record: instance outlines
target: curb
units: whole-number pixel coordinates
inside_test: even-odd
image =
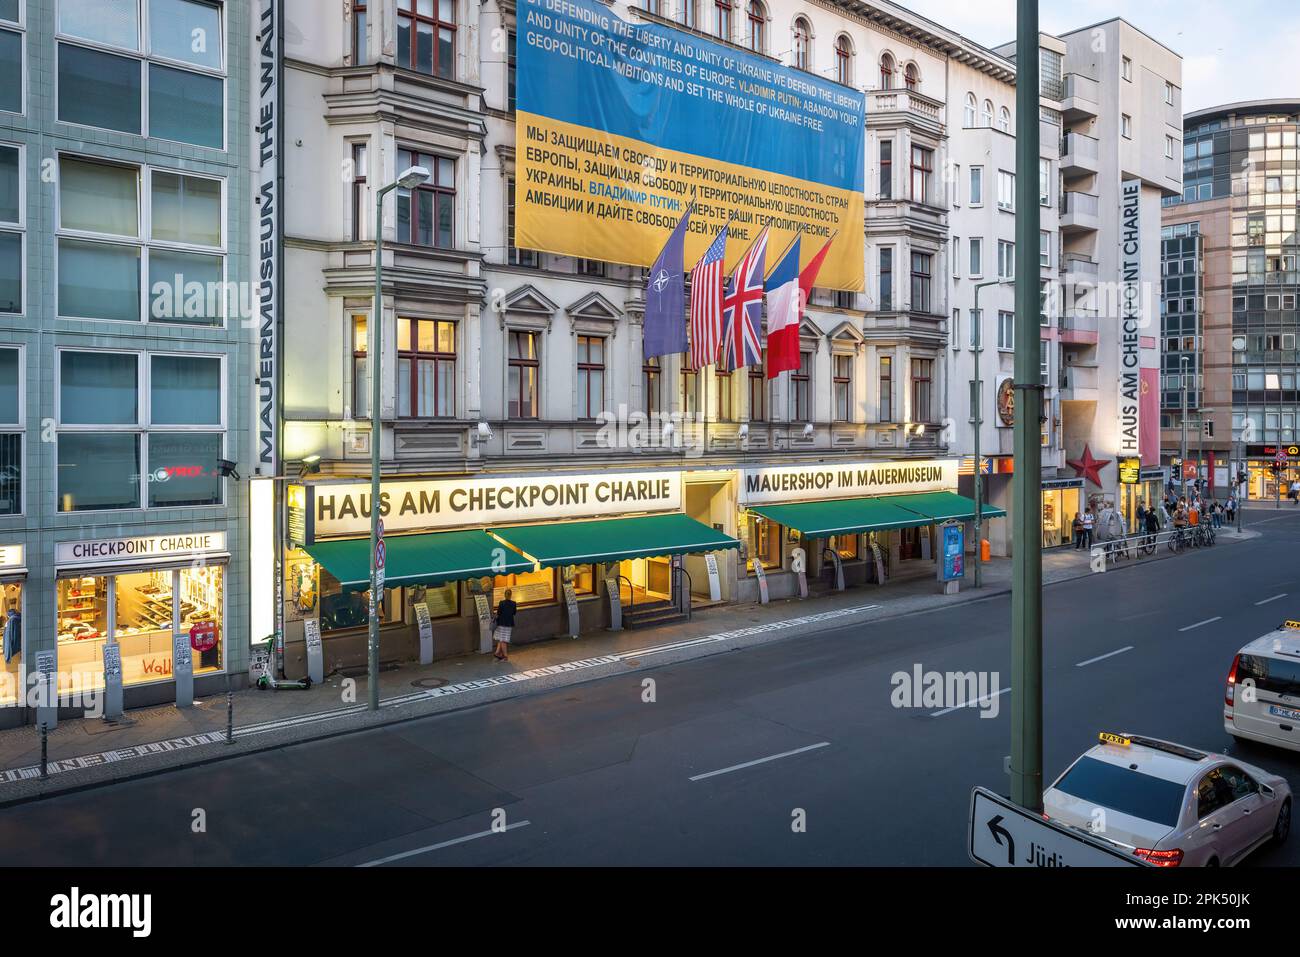
[[[506,680],[480,679],[493,684],[455,692],[467,698],[439,707],[441,695],[425,693],[403,694],[381,702],[379,712],[347,708],[235,728],[233,743],[224,742],[224,732],[202,732],[188,737],[219,734],[222,741],[194,744],[192,756],[176,762],[176,750],[166,749],[122,763],[110,761],[52,775],[43,781],[38,778],[23,778],[0,787],[20,792],[0,796],[0,809],[205,766],[297,745],[469,710],[504,700],[531,697],[620,675],[646,671],[744,649],[814,635],[826,629],[809,630],[792,623],[819,619],[843,626],[862,622],[862,616],[883,606],[861,605],[840,611],[787,619],[605,655],[601,655],[513,674],[548,673]],[[963,592],[940,604],[888,613],[870,618],[872,622],[894,620],[994,599],[1011,593],[1011,583]],[[1043,582],[1044,588],[1097,575],[1089,569]],[[1172,553],[1131,563],[1135,568],[1176,556]],[[660,660],[642,664],[641,658],[653,656]],[[97,755],[83,755],[59,760],[72,761]],[[557,681],[533,680],[555,676]]]

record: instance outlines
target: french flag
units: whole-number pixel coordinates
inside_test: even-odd
[[[798,236],[766,279],[768,329],[767,336],[767,378],[773,379],[782,371],[797,370],[800,364],[799,347],[799,326],[803,311],[799,274],[800,240]]]

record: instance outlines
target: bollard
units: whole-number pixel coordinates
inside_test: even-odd
[[[40,779],[44,780],[48,779],[48,728],[43,724],[40,725],[41,745],[40,774]]]
[[[233,744],[233,692],[227,691],[227,713],[226,742],[227,745]]]

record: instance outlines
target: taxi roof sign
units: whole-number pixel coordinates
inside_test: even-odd
[[[1106,732],[1100,732],[1098,737],[1101,744],[1109,744],[1127,747],[1131,745],[1131,738],[1122,735]]]
[[[1282,623],[1281,628],[1291,630],[1300,630],[1300,620],[1288,619]]]

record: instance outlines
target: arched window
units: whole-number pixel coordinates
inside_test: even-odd
[[[965,100],[964,121],[965,128],[974,128],[976,125],[977,111],[977,99],[973,93],[968,93]]]
[[[981,115],[981,126],[986,127],[992,127],[993,123],[993,105],[991,100],[985,99],[983,105],[983,109]]]
[[[713,33],[720,38],[730,40],[732,35],[732,26],[731,21],[732,9],[730,0],[714,0]]]
[[[806,19],[800,17],[795,19],[793,31],[793,42],[794,64],[797,68],[804,70],[811,70],[811,29]]]
[[[765,8],[759,0],[750,0],[747,6],[748,47],[755,52],[763,53],[766,47],[765,32],[767,18]]]
[[[835,48],[836,56],[836,78],[839,83],[846,85],[852,85],[853,79],[853,51],[851,42],[847,35],[842,34],[836,38]]]
[[[894,77],[895,63],[892,55],[886,52],[880,57],[880,89],[887,90],[893,89],[894,83]]]
[[[1011,133],[1010,111],[1005,106],[1000,109],[999,116],[999,128],[1006,133]]]
[[[909,91],[917,91],[919,84],[919,73],[915,64],[910,63],[905,66],[904,73],[905,88]]]

